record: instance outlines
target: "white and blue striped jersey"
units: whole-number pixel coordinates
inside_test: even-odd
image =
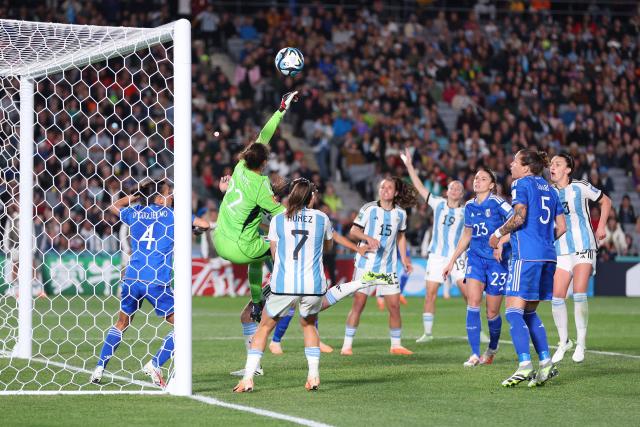
[[[587,250],[597,250],[597,244],[591,224],[588,201],[599,201],[603,195],[602,191],[596,188],[586,181],[582,180],[573,180],[563,189],[555,188],[564,212],[567,228],[567,232],[555,242],[556,254],[561,255],[570,254]]]
[[[303,208],[291,218],[287,218],[284,212],[273,217],[270,224],[268,237],[270,241],[276,242],[276,251],[270,285],[272,293],[288,295],[322,295],[327,291],[327,286],[322,259],[324,240],[332,240],[333,232],[331,222],[327,215],[318,210]]]
[[[453,254],[460,238],[464,227],[464,215],[465,209],[463,205],[457,208],[449,208],[446,199],[436,196],[430,194],[426,201],[434,212],[433,228],[431,242],[429,248],[429,252],[449,259]]]
[[[378,201],[365,204],[361,209],[353,224],[363,229],[364,234],[380,241],[380,247],[375,253],[371,252],[366,253],[367,257],[363,257],[357,254],[355,258],[355,264],[356,268],[379,273],[397,273],[397,233],[406,231],[406,222],[407,216],[406,211],[398,206],[394,206],[391,210],[386,210],[381,207]],[[360,242],[360,246],[367,242]]]

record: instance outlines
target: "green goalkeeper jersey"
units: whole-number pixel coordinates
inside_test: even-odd
[[[228,238],[243,240],[252,240],[259,237],[258,230],[262,217],[262,213],[274,215],[284,211],[284,207],[276,201],[268,177],[257,173],[247,168],[245,161],[241,160],[236,166],[233,173],[219,211],[216,232],[223,234]],[[257,143],[268,144],[284,114],[283,112],[276,111],[261,131],[256,141]]]

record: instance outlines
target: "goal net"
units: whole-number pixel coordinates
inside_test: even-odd
[[[190,24],[184,20],[153,29],[85,26],[0,20],[0,195],[0,230],[2,237],[0,261],[0,393],[79,392],[152,392],[157,389],[142,372],[143,365],[149,362],[173,327],[144,300],[110,360],[99,385],[89,382],[107,335],[116,321],[120,307],[121,280],[131,250],[127,226],[108,209],[112,202],[138,188],[139,183],[164,179],[172,185],[175,196],[175,255],[172,268],[175,285],[175,336],[177,352],[163,367],[165,379],[175,371],[174,394],[191,394],[191,251]],[[151,300],[151,295],[137,296]]]

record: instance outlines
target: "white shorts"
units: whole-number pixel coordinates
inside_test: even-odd
[[[449,258],[448,258],[434,254],[430,254],[427,261],[427,266],[425,276],[425,280],[431,282],[442,283],[444,282],[443,275],[443,271],[449,262]],[[454,283],[464,279],[467,261],[466,255],[462,255],[457,259],[451,272],[450,273],[450,281]]]
[[[581,264],[588,264],[592,265],[592,275],[596,275],[596,268],[597,250],[585,250],[585,251],[562,255],[557,256],[557,268],[568,272],[573,274],[573,269],[576,265]]]
[[[393,277],[394,285],[384,285],[372,286],[366,287],[357,291],[357,292],[365,294],[369,296],[378,295],[376,296],[395,295],[400,293],[400,286],[398,278],[396,273],[391,273]],[[353,280],[357,281],[361,280],[362,276],[367,272],[366,270],[355,268]]]
[[[323,296],[308,296],[286,295],[278,295],[271,293],[267,298],[265,308],[269,317],[273,318],[286,316],[291,306],[299,305],[299,312],[301,317],[304,318],[317,314],[321,311]]]

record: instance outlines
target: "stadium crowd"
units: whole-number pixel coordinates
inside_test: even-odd
[[[222,195],[218,189],[219,179],[230,173],[240,149],[258,133],[266,113],[274,110],[281,94],[294,88],[301,91],[301,101],[292,108],[293,132],[311,146],[315,159],[305,159],[280,132],[274,137],[268,171],[274,175],[303,176],[315,181],[323,195],[323,208],[340,226],[348,226],[356,213],[345,212],[331,182],[344,179],[366,199],[372,199],[376,180],[388,174],[406,175],[399,155],[404,146],[413,148],[413,159],[426,186],[436,195],[442,194],[449,178],[461,179],[470,195],[473,173],[480,164],[497,171],[500,194],[506,197],[512,180],[507,169],[515,151],[534,144],[552,153],[568,150],[576,159],[575,179],[586,179],[605,192],[640,192],[640,93],[636,82],[640,75],[640,14],[624,20],[603,15],[555,17],[545,13],[513,13],[492,18],[490,14],[426,11],[411,15],[403,22],[388,18],[382,1],[357,9],[310,7],[265,9],[254,15],[239,15],[205,2],[193,1],[193,127],[194,211],[209,211],[212,219]],[[105,208],[122,191],[128,191],[146,176],[165,173],[171,161],[172,138],[171,113],[160,106],[170,104],[170,49],[156,47],[153,61],[141,55],[127,55],[127,67],[143,70],[133,75],[116,59],[103,68],[91,67],[80,75],[66,74],[65,79],[79,83],[54,87],[50,78],[40,82],[38,89],[43,96],[36,99],[36,205],[42,229],[37,244],[40,249],[118,252],[117,221]],[[42,3],[33,8],[19,7],[0,0],[0,14],[7,18],[87,24],[153,27],[177,19],[164,3],[106,1],[102,3],[71,1]],[[640,221],[628,196],[610,217],[600,256],[637,255],[640,250]],[[272,64],[276,52],[285,45],[298,47],[305,53],[305,71],[295,78],[281,78]],[[2,127],[4,189],[11,188],[17,165],[17,129],[5,120]],[[431,226],[428,208],[422,203],[410,215],[408,238],[418,248]],[[16,105],[18,85],[3,78],[1,98],[3,108]],[[238,62],[231,77],[212,62],[212,54],[227,53]],[[611,168],[623,169],[628,177],[628,188],[616,188],[608,173]],[[7,234],[17,208],[7,202],[1,222]],[[157,108],[146,108],[134,101],[142,97]],[[590,216],[596,224],[600,214],[594,205]]]

